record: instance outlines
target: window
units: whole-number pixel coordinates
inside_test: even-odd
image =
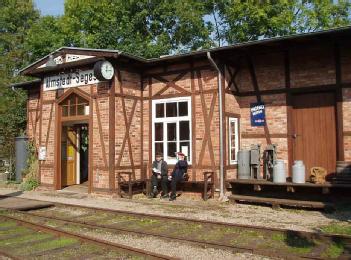
[[[161,153],[168,164],[176,164],[176,153],[180,151],[184,153],[188,162],[191,163],[191,102],[190,97],[185,97],[183,98],[176,98],[153,101],[152,111],[153,127],[153,160],[155,157],[156,153]]]
[[[237,153],[239,149],[239,135],[238,118],[231,118],[233,117],[229,118],[229,152],[230,164],[236,164],[237,162]]]
[[[65,117],[73,116],[88,115],[89,113],[89,104],[86,100],[75,94],[71,94],[63,103],[61,103],[62,112],[62,116]]]

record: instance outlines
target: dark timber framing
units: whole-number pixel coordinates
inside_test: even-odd
[[[37,80],[13,85],[28,90],[33,99],[38,95],[38,101],[27,105],[28,130],[32,128],[34,142],[39,146],[48,146],[54,134],[54,163],[39,161],[39,171],[47,172],[50,167],[54,168],[53,186],[57,189],[61,189],[61,146],[62,124],[79,120],[89,124],[89,167],[88,171],[89,193],[109,190],[110,195],[116,193],[116,172],[129,170],[135,182],[139,168],[142,180],[146,178],[145,172],[149,173],[153,155],[152,130],[152,100],[179,97],[191,97],[191,121],[191,137],[192,181],[199,177],[201,170],[211,170],[216,173],[219,168],[219,157],[217,151],[217,122],[219,89],[213,84],[215,77],[214,70],[207,60],[205,51],[199,51],[188,54],[177,55],[148,60],[114,50],[100,50],[63,47],[52,54],[56,57],[70,54],[96,56],[83,60],[61,64],[55,68],[45,67],[37,68],[46,62],[47,56],[21,71],[26,75],[43,77],[77,69],[91,69],[93,63],[99,60],[110,60],[113,64],[116,72],[114,77],[109,83],[103,82],[90,86],[87,92],[74,88],[63,91],[57,91],[55,98],[47,98],[47,93],[43,91],[43,81]],[[231,102],[226,95],[233,95],[241,108],[239,100],[243,98],[243,107],[252,102],[263,102],[269,99],[269,95],[280,95],[277,99],[284,99],[277,106],[282,107],[285,99],[287,128],[286,132],[266,126],[257,132],[246,127],[247,122],[238,120],[239,141],[251,142],[247,139],[264,139],[268,145],[277,139],[287,139],[287,157],[290,169],[294,158],[294,143],[292,137],[294,130],[292,102],[295,94],[322,92],[331,92],[335,93],[336,122],[337,160],[344,161],[345,155],[344,137],[351,136],[351,131],[344,131],[345,116],[349,112],[343,112],[343,90],[351,87],[351,81],[343,81],[342,75],[344,63],[343,40],[351,38],[351,26],[343,29],[251,42],[209,50],[214,55],[222,73],[222,90],[223,135],[225,140],[223,161],[226,169],[235,169],[236,165],[230,165],[229,149],[228,117],[240,118],[244,115],[226,111]],[[312,47],[315,43],[332,50],[332,61],[331,77],[311,80],[303,78],[295,68],[294,48],[304,48],[305,44]],[[89,101],[89,116],[62,117],[60,103],[72,93],[76,93]],[[271,64],[281,74],[273,84],[266,83],[271,79],[262,72],[262,66],[266,66],[259,56],[271,53],[277,54],[279,61]],[[104,188],[93,187],[98,178],[94,178],[92,170],[101,170],[108,175],[108,183],[103,183]],[[140,147],[135,150],[132,135],[134,121],[142,124],[135,135],[140,136]],[[102,161],[96,163],[92,147],[94,141],[102,146],[98,154]],[[131,91],[127,82],[130,76],[135,89],[140,88],[140,93]],[[125,132],[120,141],[116,141],[119,126]],[[155,83],[163,84],[158,90],[152,89]],[[128,165],[124,164],[126,154],[129,158]],[[207,80],[211,80],[211,87],[206,86]],[[124,72],[135,74],[124,77]],[[183,87],[185,79],[190,86]],[[240,85],[243,79],[249,84]],[[204,128],[197,133],[199,127]],[[285,111],[280,113],[285,117]],[[105,125],[108,121],[108,131]],[[29,86],[36,86],[33,90]],[[140,155],[136,153],[140,149]]]

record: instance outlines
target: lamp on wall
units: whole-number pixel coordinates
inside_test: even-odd
[[[57,66],[57,63],[56,63],[52,54],[50,54],[47,62],[46,63],[46,67],[53,67]]]

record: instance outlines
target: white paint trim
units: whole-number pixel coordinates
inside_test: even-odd
[[[189,136],[190,140],[186,140],[189,142],[189,151],[188,151],[191,160],[187,161],[190,166],[192,162],[192,127],[191,116],[192,114],[191,97],[175,97],[177,98],[161,99],[152,101],[152,134],[152,160],[155,160],[155,142],[154,138],[155,128],[155,123],[163,123],[163,151],[165,156],[164,160],[169,164],[174,164],[178,161],[175,159],[167,159],[168,148],[167,145],[167,123],[176,123],[177,135],[177,151],[180,151],[181,147],[180,146],[179,133],[180,135],[179,128],[179,121],[189,121]],[[156,118],[156,104],[162,104],[171,103],[174,102],[188,102],[188,115],[186,116],[174,117],[170,117]],[[165,107],[165,114],[166,112],[166,105]],[[178,105],[177,108],[178,110]]]
[[[239,119],[234,117],[229,117],[228,123],[229,125],[228,130],[228,134],[229,152],[229,156],[230,164],[237,164],[237,155],[239,148],[239,127],[238,123]],[[236,152],[235,160],[232,160],[232,148],[231,135],[232,131],[231,124],[233,121],[235,125],[235,154]]]
[[[76,184],[80,184],[80,145],[81,147],[80,140],[81,130],[79,127],[77,130],[77,142],[76,140],[77,145],[76,148],[77,146],[76,157]]]

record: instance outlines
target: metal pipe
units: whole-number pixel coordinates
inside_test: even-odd
[[[226,198],[224,192],[224,152],[223,145],[224,141],[223,128],[223,114],[222,107],[223,109],[222,90],[222,74],[219,68],[216,63],[211,56],[210,52],[208,51],[207,53],[207,57],[210,62],[217,71],[218,73],[218,78],[219,98],[219,108],[220,124],[219,128],[220,134],[220,200],[226,200]]]

